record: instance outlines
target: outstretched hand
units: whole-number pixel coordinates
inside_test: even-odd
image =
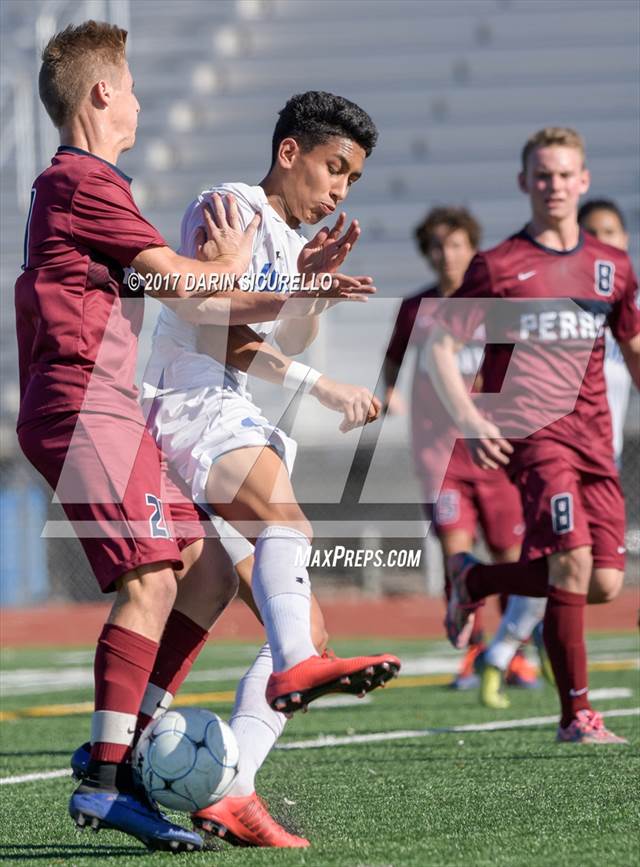
[[[467,437],[467,445],[475,463],[483,469],[498,469],[504,467],[508,464],[513,453],[513,447],[509,441],[503,438],[498,427],[486,418],[480,418],[477,422],[463,430]]]
[[[338,429],[344,433],[374,421],[380,416],[381,404],[368,388],[337,382],[324,375],[317,380],[310,393],[317,398],[322,405],[343,415],[343,419]]]
[[[360,234],[360,228],[357,220],[353,220],[346,231],[342,234],[346,219],[346,215],[342,211],[331,230],[328,226],[320,229],[312,239],[304,246],[299,255],[297,265],[299,272],[304,274],[321,273],[336,273],[357,241]]]
[[[195,239],[196,251],[196,258],[201,261],[216,261],[221,260],[230,266],[233,271],[240,276],[248,270],[251,260],[255,234],[260,221],[260,216],[257,212],[243,231],[235,197],[230,194],[226,195],[226,208],[221,196],[214,192],[211,198],[211,203],[204,206],[202,210],[205,225],[197,230]]]

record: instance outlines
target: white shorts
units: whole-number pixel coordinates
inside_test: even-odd
[[[242,393],[228,386],[195,388],[187,392],[175,391],[143,401],[143,411],[147,419],[148,428],[168,460],[188,486],[193,500],[209,513],[214,521],[227,551],[235,564],[253,553],[253,546],[237,531],[212,512],[206,501],[206,484],[211,466],[223,455],[241,448],[269,446],[275,450],[291,475],[297,449],[295,441],[265,418],[248,393]]]

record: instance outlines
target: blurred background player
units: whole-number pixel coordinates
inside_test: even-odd
[[[284,713],[296,710],[333,688],[360,694],[382,684],[400,665],[391,654],[343,660],[318,652],[312,636],[325,632],[319,609],[313,607],[308,572],[304,565],[313,531],[297,502],[289,477],[297,448],[294,441],[264,417],[247,390],[247,370],[280,386],[311,395],[343,415],[342,432],[377,418],[379,404],[368,389],[342,384],[282,355],[302,352],[317,335],[319,314],[327,305],[318,304],[318,315],[257,324],[251,328],[226,330],[185,321],[165,307],[159,316],[144,380],[150,429],[166,456],[188,486],[195,501],[231,525],[231,544],[240,548],[255,541],[250,590],[269,639],[240,684],[230,723],[240,747],[240,772],[226,798],[193,816],[198,827],[240,845],[307,846],[308,841],[293,837],[273,820],[255,791],[255,776],[285,725]],[[237,201],[242,222],[250,222],[255,212],[261,216],[249,274],[263,277],[273,292],[294,274],[336,273],[360,234],[355,221],[343,232],[346,220],[342,214],[332,229],[322,229],[308,242],[299,232],[301,224],[316,224],[335,210],[359,177],[378,136],[370,117],[355,104],[332,94],[312,91],[292,97],[282,110],[273,135],[271,168],[260,184],[226,183],[203,192],[186,210],[181,229],[181,250],[195,254],[202,240],[203,206],[215,191]]]
[[[485,654],[482,672],[481,700],[485,705],[496,708],[505,708],[509,706],[509,700],[501,689],[504,673],[521,642],[527,640],[533,634],[540,652],[544,673],[552,683],[552,673],[544,647],[542,624],[547,600],[528,597],[510,597],[507,607],[498,629]],[[613,452],[616,465],[620,469],[624,435],[624,426],[630,394],[631,379],[620,349],[609,328],[605,329],[605,349],[604,372],[613,433]],[[578,212],[578,222],[582,229],[593,235],[600,241],[624,251],[628,250],[628,235],[623,214],[615,202],[605,199],[592,199],[583,203]]]
[[[504,470],[483,470],[474,463],[463,439],[457,439],[440,491],[437,486],[443,462],[447,460],[449,444],[456,431],[431,382],[426,347],[430,330],[440,299],[451,296],[459,287],[480,242],[481,226],[469,211],[463,207],[440,206],[432,209],[414,231],[418,247],[437,276],[436,282],[406,299],[401,304],[385,359],[383,371],[387,412],[397,413],[405,411],[395,385],[407,348],[417,349],[411,396],[411,425],[414,468],[424,490],[426,519],[430,521],[438,537],[445,563],[445,592],[449,596],[449,581],[446,564],[450,556],[472,548],[480,528],[495,563],[518,561],[524,527],[519,493]],[[473,632],[458,674],[451,685],[458,690],[478,687],[477,661],[485,646],[481,617],[476,615]],[[479,332],[477,341],[465,345],[457,355],[457,364],[468,388],[472,388],[482,357],[485,336]],[[515,686],[536,686],[536,672],[524,655],[519,652],[510,659],[509,681]]]
[[[607,397],[611,414],[614,457],[617,466],[620,467],[624,438],[624,427],[631,387],[631,378],[618,344],[613,337],[609,327],[605,331],[605,357],[604,368],[607,391]],[[628,250],[629,238],[623,213],[614,201],[603,199],[592,199],[583,203],[578,212],[578,221],[581,227],[602,242],[624,251]]]
[[[530,199],[531,219],[525,228],[496,247],[475,257],[456,297],[461,299],[506,298],[524,299],[505,324],[491,323],[502,337],[498,343],[488,343],[483,370],[483,388],[489,393],[500,393],[490,420],[478,411],[453,363],[459,339],[472,335],[483,316],[481,303],[447,312],[430,345],[435,383],[444,402],[473,445],[474,452],[483,467],[507,466],[521,491],[526,528],[522,560],[514,566],[480,564],[466,553],[452,558],[452,588],[447,618],[447,633],[454,646],[466,645],[474,613],[485,597],[497,592],[518,592],[531,596],[547,596],[544,639],[559,694],[562,712],[556,738],[561,742],[615,744],[626,742],[612,733],[589,703],[584,618],[586,602],[605,602],[617,596],[624,578],[624,502],[613,457],[611,424],[604,379],[604,321],[609,324],[636,385],[640,385],[640,313],[636,304],[637,282],[627,254],[581,231],[577,219],[579,197],[590,188],[583,139],[573,129],[549,127],[536,132],[523,147],[519,186]],[[550,398],[555,401],[557,420],[540,427],[530,413],[543,420]],[[510,430],[509,441],[501,435],[501,428]],[[518,346],[513,354],[504,339]]]

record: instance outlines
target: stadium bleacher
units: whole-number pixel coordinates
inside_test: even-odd
[[[292,93],[310,89],[330,89],[363,104],[380,128],[380,141],[361,182],[355,185],[345,210],[360,219],[365,231],[349,263],[354,273],[373,273],[382,296],[402,296],[422,285],[428,275],[411,239],[414,224],[433,203],[452,202],[469,204],[484,226],[486,245],[493,244],[523,223],[527,206],[515,183],[520,148],[528,133],[545,124],[575,125],[586,137],[593,177],[592,193],[617,199],[626,212],[631,232],[631,254],[638,262],[640,217],[638,133],[638,7],[634,0],[581,0],[554,0],[541,15],[538,0],[447,0],[376,2],[361,0],[240,0],[157,2],[131,0],[127,3],[2,0],[2,101],[4,124],[1,185],[0,346],[3,386],[0,404],[1,452],[10,467],[17,458],[13,428],[17,402],[12,291],[21,260],[26,197],[17,195],[20,166],[11,132],[20,112],[13,102],[13,84],[21,77],[32,83],[32,103],[20,107],[34,119],[33,160],[38,172],[45,166],[43,153],[53,131],[40,124],[36,85],[38,36],[87,17],[112,14],[117,23],[129,19],[131,64],[142,109],[137,145],[120,163],[135,178],[134,191],[145,214],[175,245],[184,205],[204,187],[223,180],[259,181],[268,167],[271,133],[277,111]],[[332,310],[330,348],[325,335],[309,353],[309,361],[347,370],[354,381],[371,379],[368,363],[357,349],[363,334],[382,348],[395,306],[371,304],[363,310]],[[300,422],[309,445],[319,447],[334,424],[324,416]],[[388,419],[388,439],[400,449],[406,442],[406,420]],[[150,304],[141,349],[143,358],[155,315]],[[267,408],[278,405],[263,388]]]

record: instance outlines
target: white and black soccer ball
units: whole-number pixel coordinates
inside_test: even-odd
[[[186,708],[179,710],[170,710],[148,725],[135,748],[133,761],[148,794],[156,801],[166,807],[181,811],[192,812],[207,807],[224,797],[236,776],[239,757],[238,743],[230,727],[215,714],[207,710],[198,708]]]

